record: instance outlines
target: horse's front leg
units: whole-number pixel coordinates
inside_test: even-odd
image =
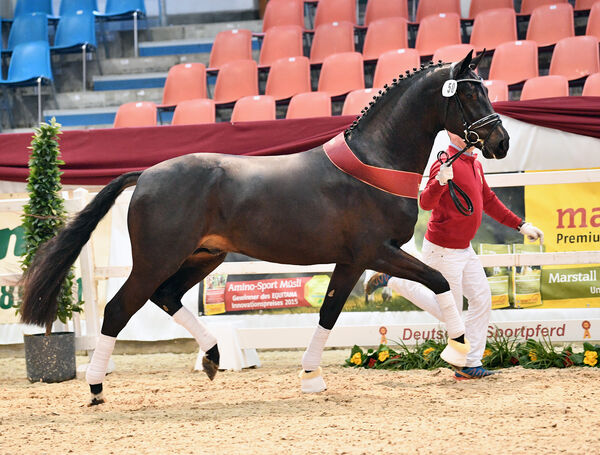
[[[302,358],[302,370],[300,374],[302,393],[316,393],[324,391],[326,387],[322,374],[322,370],[320,366],[323,349],[331,331],[337,320],[350,293],[364,270],[351,265],[337,264],[333,272],[320,312],[319,324]]]
[[[435,293],[437,302],[448,333],[449,341],[441,356],[445,361],[454,366],[459,367],[465,366],[467,353],[470,349],[469,341],[464,338],[465,326],[447,281],[441,273],[425,264],[418,259],[402,250],[391,242],[382,246],[377,259],[368,268],[394,276],[421,283]]]

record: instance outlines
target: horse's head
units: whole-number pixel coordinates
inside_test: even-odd
[[[449,75],[442,88],[442,94],[448,101],[444,122],[445,129],[465,139],[467,143],[481,149],[484,157],[501,159],[506,156],[509,146],[509,135],[503,126],[499,117],[494,111],[487,95],[487,91],[480,78],[474,71],[481,60],[483,53],[473,59],[471,51],[462,61],[454,63],[449,67]]]

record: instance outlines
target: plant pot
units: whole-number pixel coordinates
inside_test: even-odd
[[[28,379],[32,382],[60,382],[75,378],[76,374],[75,341],[75,337],[73,332],[55,332],[47,336],[40,334],[24,335],[24,340],[26,367]]]

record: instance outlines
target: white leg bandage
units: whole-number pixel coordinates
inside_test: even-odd
[[[445,323],[449,338],[453,339],[465,334],[465,326],[460,313],[457,308],[455,300],[451,291],[448,291],[444,293],[436,295],[436,298],[443,316],[443,320]]]
[[[90,363],[86,371],[86,379],[89,385],[101,384],[104,380],[110,357],[114,349],[116,338],[100,334]]]
[[[173,319],[187,330],[196,340],[201,350],[205,352],[214,346],[217,342],[216,337],[209,332],[206,326],[197,319],[186,307],[182,307],[173,315]]]
[[[313,337],[302,358],[302,366],[304,370],[311,371],[317,370],[320,364],[323,350],[331,331],[322,327],[319,325],[315,331]]]

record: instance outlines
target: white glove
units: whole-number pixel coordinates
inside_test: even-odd
[[[435,178],[436,178],[441,186],[445,186],[449,180],[453,179],[453,171],[452,166],[450,163],[449,165],[445,163],[440,166],[440,169],[438,173]]]
[[[530,223],[526,222],[519,228],[519,232],[523,235],[527,237],[531,241],[536,241],[539,237],[541,245],[543,242],[544,234],[540,229],[534,226]]]

